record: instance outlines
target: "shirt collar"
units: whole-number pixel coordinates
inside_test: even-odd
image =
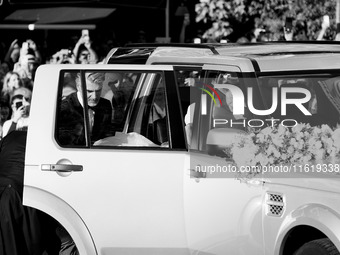
[[[81,91],[77,91],[77,97],[79,102],[84,109],[84,107],[83,98],[80,92]]]

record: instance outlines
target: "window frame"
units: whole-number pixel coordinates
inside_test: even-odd
[[[88,68],[90,69],[68,69],[66,68],[59,71],[58,94],[56,108],[54,138],[57,144],[62,148],[91,149],[107,149],[140,150],[187,150],[186,140],[184,131],[184,126],[179,117],[182,114],[179,105],[179,97],[173,66],[165,65],[167,66],[143,65],[138,65],[127,66],[125,65],[107,69],[107,67],[96,69]],[[160,72],[164,79],[165,87],[166,113],[167,119],[167,127],[169,142],[169,148],[161,147],[129,146],[93,146],[90,142],[90,135],[88,131],[89,123],[89,117],[86,113],[88,109],[88,106],[83,107],[85,136],[86,141],[86,145],[64,145],[60,144],[58,137],[59,132],[58,131],[59,124],[58,123],[58,117],[60,117],[60,108],[62,100],[61,101],[65,73],[72,73],[70,72],[81,73],[81,85],[83,89],[83,98],[86,98],[86,92],[85,73],[92,72],[101,72],[105,73],[110,72],[128,72],[135,73],[139,72],[143,73]],[[136,104],[134,100],[138,94],[142,89],[142,82],[138,81],[132,96],[132,104]],[[126,117],[126,122],[131,123],[131,112],[135,105],[131,105],[131,109],[128,109]],[[181,125],[183,128],[179,128]]]

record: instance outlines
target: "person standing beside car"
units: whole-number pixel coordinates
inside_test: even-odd
[[[33,208],[24,206],[22,201],[23,193],[23,186],[25,159],[26,143],[27,131],[14,131],[9,134],[0,141],[0,233],[0,255],[38,255],[42,254],[57,255],[61,249],[61,241],[56,234],[57,222],[42,212]]]

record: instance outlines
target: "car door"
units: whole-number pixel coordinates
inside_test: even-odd
[[[192,114],[192,133],[190,157],[187,167],[188,174],[184,181],[184,201],[185,217],[188,245],[192,251],[198,254],[263,254],[262,209],[263,191],[261,178],[244,179],[240,177],[235,166],[217,146],[229,141],[234,135],[245,131],[231,128],[213,128],[213,118],[226,119],[226,112],[221,107],[227,107],[224,97],[215,85],[222,82],[217,80],[219,76],[233,80],[240,78],[240,71],[237,67],[231,66],[204,65],[203,73],[200,81],[196,83],[200,94],[192,98],[195,104]],[[222,104],[218,103],[221,97]]]
[[[49,214],[60,222],[73,238],[81,254],[124,254],[147,253],[188,254],[184,225],[183,202],[183,173],[186,154],[186,145],[172,66],[90,65],[86,66],[68,65],[51,65],[38,68],[35,85],[26,150],[24,204],[37,208]],[[83,102],[87,102],[86,94],[91,92],[85,85],[92,73],[103,73],[105,78],[101,97],[109,100],[112,106],[110,127],[105,136],[94,142],[90,133],[91,117],[87,104],[78,105],[81,112],[62,112],[63,100],[68,99],[73,93],[82,98]],[[162,109],[154,105],[156,99],[159,95],[164,103]],[[122,95],[113,104],[113,99],[120,91]],[[154,124],[162,118],[164,124]],[[102,112],[95,112],[94,119]],[[79,83],[83,90],[79,94]],[[79,122],[74,123],[78,117]]]

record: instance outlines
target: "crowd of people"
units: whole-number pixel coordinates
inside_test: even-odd
[[[11,44],[5,56],[1,61],[0,74],[0,215],[0,254],[41,254],[45,251],[49,254],[79,254],[72,239],[58,223],[53,221],[40,211],[22,205],[22,198],[26,133],[29,123],[30,106],[36,71],[38,66],[45,63],[56,64],[76,63],[83,64],[95,64],[99,62],[99,58],[91,43],[88,30],[83,30],[79,39],[72,50],[62,49],[56,53],[48,60],[43,62],[42,55],[34,41],[30,39],[25,40],[21,45],[16,38]]]
[[[241,43],[257,42],[270,41],[309,41],[311,37],[311,31],[308,30],[308,22],[303,19],[295,19],[287,17],[285,21],[285,24],[280,32],[272,32],[265,27],[260,25],[255,22],[255,28],[249,32],[237,39],[236,42]],[[321,29],[316,32],[315,40],[322,41],[330,40],[339,41],[340,39],[340,25],[339,23],[335,29],[330,23],[329,16],[325,15],[322,20],[321,25]]]
[[[92,45],[89,35],[88,30],[83,30],[79,39],[74,46],[73,50],[61,49],[43,63],[41,54],[34,40],[28,39],[20,45],[16,38],[9,47],[4,59],[0,59],[1,66],[0,69],[0,139],[13,130],[25,130],[28,125],[28,119],[30,107],[30,103],[36,70],[39,65],[47,63],[54,64],[64,64],[68,63],[73,64],[95,64],[99,62],[98,56]]]

